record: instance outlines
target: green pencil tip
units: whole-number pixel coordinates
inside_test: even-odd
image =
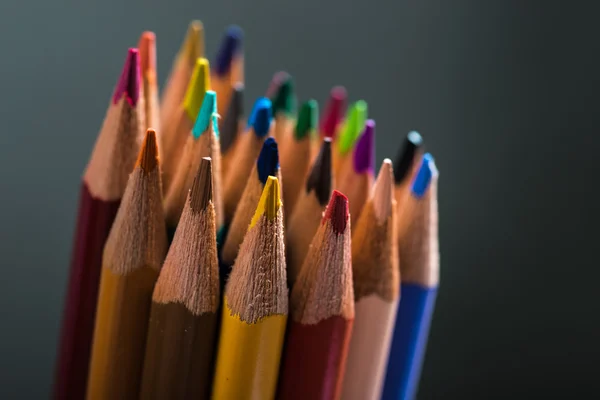
[[[286,80],[282,82],[277,91],[271,100],[272,102],[272,114],[274,117],[280,112],[282,112],[289,116],[295,112],[296,106],[296,99],[294,89],[294,85],[291,76],[288,76]]]
[[[368,111],[367,103],[363,100],[360,100],[353,104],[348,113],[339,136],[339,145],[338,149],[341,154],[346,154],[351,150],[364,128],[367,119]]]
[[[296,128],[295,133],[295,139],[300,140],[316,130],[318,118],[318,104],[316,100],[312,99],[302,104],[298,115]]]
[[[206,91],[203,101],[192,131],[194,138],[198,138],[208,129],[209,123],[212,118],[213,125],[213,129],[218,137],[218,132],[217,128],[218,124],[216,124],[217,114],[216,116],[217,111],[216,94],[214,91]]]

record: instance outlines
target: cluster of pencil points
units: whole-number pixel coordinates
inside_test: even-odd
[[[333,88],[323,116],[319,121],[317,101],[311,99],[298,106],[291,77],[283,72],[276,73],[264,97],[256,101],[246,124],[243,120],[244,63],[241,29],[229,27],[212,66],[204,56],[203,24],[192,22],[159,100],[154,33],[144,32],[137,47],[129,51],[83,179],[78,220],[54,388],[55,399],[272,399],[401,399],[415,397],[439,276],[437,233],[437,170],[430,154],[423,155],[422,139],[416,131],[408,134],[394,164],[386,158],[375,175],[375,121],[367,118],[367,104],[361,99],[346,109],[346,90],[340,87]]]

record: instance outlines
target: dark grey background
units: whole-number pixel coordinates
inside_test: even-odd
[[[27,1],[3,0],[0,5],[0,194],[0,254],[2,258],[0,282],[0,398],[45,398],[50,388],[80,180],[128,47],[135,45],[142,29],[157,32],[159,73],[162,83],[190,19],[199,18],[205,23],[208,55],[213,56],[223,29],[232,22],[245,28],[247,104],[264,91],[273,72],[284,68],[295,76],[300,100],[315,96],[321,104],[333,84],[345,84],[353,101],[363,97],[369,104],[370,116],[377,120],[378,157],[392,156],[406,131],[418,128],[436,158],[440,171],[442,282],[419,398],[515,398],[533,394],[562,395],[598,389],[599,334],[597,232],[599,198],[595,187],[599,169],[595,158],[599,145],[599,7],[592,2],[447,0],[399,0],[359,2],[312,0],[295,2],[247,0],[243,1]]]

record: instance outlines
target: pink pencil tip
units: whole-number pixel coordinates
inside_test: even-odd
[[[347,95],[346,90],[343,86],[335,86],[330,93],[330,98],[322,118],[320,125],[320,129],[324,137],[329,137],[334,138],[338,125],[343,117]]]
[[[329,219],[331,222],[333,231],[337,234],[342,234],[345,232],[349,215],[349,205],[348,199],[345,195],[334,189],[323,219],[323,223]]]
[[[125,95],[127,100],[131,106],[136,106],[139,97],[140,85],[140,67],[139,52],[137,48],[130,48],[119,80],[117,84],[113,98],[113,103],[115,104]]]

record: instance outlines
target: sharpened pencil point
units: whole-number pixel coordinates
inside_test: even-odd
[[[416,155],[421,151],[423,144],[422,136],[417,131],[411,131],[405,138],[402,145],[397,154],[394,164],[394,178],[396,184],[400,184],[407,177],[411,170]]]
[[[353,163],[355,172],[360,173],[367,171],[373,172],[375,159],[375,120],[368,120],[366,123],[365,128],[356,145],[353,156]]]
[[[210,90],[210,69],[208,60],[204,58],[198,58],[196,61],[193,73],[187,88],[183,105],[189,119],[193,120],[197,117],[203,102],[206,92]]]
[[[148,74],[156,74],[156,37],[154,32],[149,31],[145,31],[142,35],[138,44],[139,52],[140,63],[141,73],[145,75]]]
[[[140,167],[144,172],[149,173],[156,169],[158,165],[159,161],[158,156],[158,151],[156,137],[156,132],[152,129],[148,129],[145,136],[144,141],[141,147],[136,164],[136,167]]]
[[[213,130],[217,126],[216,122],[217,104],[216,96],[216,92],[212,91],[206,91],[204,97],[202,104],[192,131],[194,138],[198,139],[208,128],[210,121],[213,120]],[[214,132],[218,137],[218,129]]]
[[[392,160],[385,158],[382,164],[372,190],[372,197],[374,213],[379,224],[382,224],[391,215],[394,202],[393,177],[393,173]]]
[[[241,48],[243,36],[243,32],[241,28],[237,26],[230,26],[226,31],[220,47],[217,53],[215,64],[215,74],[218,76],[226,75],[230,70],[232,61]]]
[[[412,189],[412,193],[418,198],[422,198],[428,188],[431,181],[432,177],[437,176],[438,172],[433,158],[430,153],[426,153],[423,157],[420,167],[417,173],[413,183]]]
[[[253,127],[255,134],[259,137],[263,137],[269,132],[270,128],[272,115],[271,112],[271,101],[268,99],[263,97],[258,99],[255,104],[248,122],[248,125]]]
[[[367,117],[367,112],[368,108],[367,103],[363,100],[358,100],[351,108],[348,113],[339,136],[339,144],[338,149],[341,154],[346,154],[351,150],[362,131],[363,131]]]
[[[275,220],[277,216],[277,213],[282,204],[280,197],[280,189],[278,179],[273,176],[269,176],[267,180],[262,193],[256,210],[250,224],[249,229],[255,226],[261,216],[265,216],[269,220]]]
[[[322,221],[323,224],[328,220],[330,221],[334,232],[337,234],[342,234],[345,232],[349,216],[349,202],[347,197],[339,191],[335,190],[333,192]]]
[[[197,20],[191,22],[188,28],[184,42],[179,52],[179,57],[183,57],[192,68],[195,65],[196,61],[199,57],[204,57],[204,31],[202,22]]]
[[[279,71],[274,74],[268,88],[266,93],[265,96],[269,98],[273,98],[278,91],[282,83],[288,79],[290,75],[287,72],[283,71]]]
[[[274,138],[269,137],[264,142],[260,153],[257,160],[257,167],[258,177],[262,184],[265,185],[269,176],[275,176],[278,169],[279,169],[278,146]]]
[[[296,107],[296,99],[293,80],[291,76],[287,75],[283,81],[282,81],[272,99],[273,115],[275,116],[281,112],[288,116],[294,114]]]
[[[238,134],[239,124],[240,119],[243,113],[243,98],[244,86],[241,82],[234,85],[229,106],[222,125],[222,131],[220,137],[221,152],[224,153],[230,148]]]
[[[140,77],[139,54],[139,50],[136,48],[130,48],[119,80],[117,84],[113,98],[113,103],[117,104],[124,95],[125,95],[128,102],[132,107],[136,105],[140,94]]]
[[[324,114],[320,124],[320,131],[324,136],[333,138],[335,135],[337,127],[342,118],[346,102],[347,94],[346,89],[342,86],[337,86],[331,89],[329,100],[325,108]]]
[[[200,212],[204,210],[212,199],[213,195],[212,178],[212,161],[210,157],[203,157],[199,166],[199,168],[190,190],[190,206],[193,211]]]
[[[317,125],[318,115],[318,104],[316,100],[311,99],[304,103],[301,108],[297,119],[297,123],[295,133],[295,140],[301,140],[307,136],[314,131]]]
[[[332,176],[331,145],[332,139],[328,137],[323,140],[323,142],[318,155],[313,165],[308,177],[306,187],[307,193],[314,190],[319,203],[322,206],[326,205],[330,196],[332,188]]]

